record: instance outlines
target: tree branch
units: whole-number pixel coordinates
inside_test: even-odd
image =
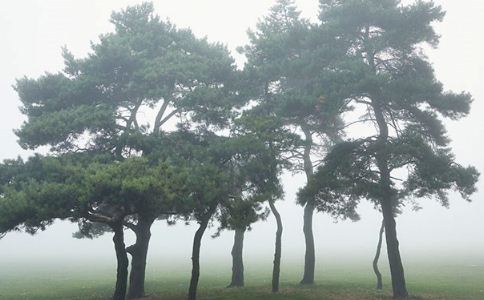
[[[162,105],[155,119],[154,127],[153,129],[153,133],[159,133],[159,132],[161,125],[161,120],[168,106],[170,101],[169,100],[165,100]]]
[[[339,128],[338,127],[338,131],[342,130],[351,126],[355,124],[368,122],[371,121],[375,122],[377,120],[373,118],[369,118],[367,119],[363,119],[355,121],[348,123],[343,126]]]
[[[174,110],[167,115],[164,119],[160,121],[160,123],[159,127],[161,127],[163,125],[172,117],[177,113],[181,111],[178,109],[176,109]]]
[[[137,230],[136,225],[128,221],[124,221],[123,224],[126,227],[130,229],[135,232]]]

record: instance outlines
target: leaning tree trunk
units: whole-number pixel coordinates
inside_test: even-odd
[[[207,216],[201,221],[198,229],[195,234],[193,242],[192,255],[192,271],[190,283],[188,293],[188,300],[197,300],[197,291],[200,273],[200,255],[201,241],[205,231],[212,216],[216,208],[212,208]]]
[[[313,215],[315,207],[313,201],[308,201],[304,209],[303,222],[303,231],[305,239],[305,248],[306,246],[305,254],[304,271],[303,278],[300,283],[303,284],[314,284],[315,262],[315,249],[313,231]],[[307,183],[313,174],[313,164],[310,156],[313,143],[311,131],[305,126],[301,126],[305,136],[304,159],[304,170],[306,174]]]
[[[275,251],[273,264],[272,287],[272,292],[276,294],[279,290],[280,273],[281,253],[281,247],[282,233],[283,229],[281,217],[275,206],[273,201],[269,201],[270,208],[276,219],[277,225],[276,238],[275,247]]]
[[[375,256],[373,262],[373,269],[377,279],[377,287],[376,285],[377,290],[381,290],[383,287],[382,279],[382,275],[378,267],[378,263],[381,251],[384,229],[384,222],[382,221],[381,227],[379,233],[379,238],[378,242]]]
[[[114,232],[113,241],[115,249],[117,260],[117,274],[115,290],[112,299],[115,300],[125,300],[126,296],[127,283],[128,279],[128,267],[129,263],[127,253],[125,247],[123,227],[122,223],[118,223],[111,226]]]
[[[235,230],[234,242],[231,254],[232,256],[232,278],[229,288],[234,287],[244,287],[244,276],[243,253],[243,249],[244,237],[246,229],[245,227],[243,228],[239,228]]]
[[[154,218],[148,218],[140,217],[134,231],[136,236],[136,242],[126,250],[132,255],[131,270],[129,280],[128,298],[131,299],[140,298],[145,296],[145,279],[147,256],[151,234],[150,229],[154,221]]]

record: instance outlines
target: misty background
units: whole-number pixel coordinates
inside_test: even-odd
[[[134,0],[9,0],[0,2],[0,159],[26,157],[31,153],[20,148],[13,130],[19,128],[24,119],[19,110],[20,102],[12,86],[17,78],[25,76],[36,78],[45,72],[56,72],[64,68],[60,48],[65,45],[77,57],[84,57],[90,50],[90,41],[97,41],[99,35],[113,30],[109,20],[111,12],[142,2]],[[438,49],[427,49],[427,54],[445,88],[459,92],[463,90],[470,92],[475,97],[470,116],[457,122],[445,121],[457,161],[465,165],[472,164],[484,175],[484,56],[484,0],[436,0],[447,12],[444,22],[435,25],[442,37]],[[397,218],[397,227],[404,264],[411,258],[429,261],[444,258],[464,258],[472,264],[484,265],[484,184],[482,180],[478,185],[479,192],[472,196],[473,202],[468,203],[456,194],[451,195],[450,209],[443,208],[436,201],[423,199],[419,204],[424,208],[417,212],[408,208]],[[254,28],[259,18],[263,17],[276,0],[154,0],[154,5],[157,13],[164,19],[168,19],[179,27],[190,27],[196,35],[227,44],[240,68],[245,61],[234,49],[247,43],[246,29]],[[10,233],[0,241],[0,263],[11,265],[22,262],[48,263],[54,259],[62,261],[66,266],[83,261],[104,261],[114,264],[114,253],[110,233],[96,240],[78,240],[71,237],[77,228],[76,224],[57,221],[54,225],[34,236],[16,232]],[[360,222],[342,221],[337,223],[327,215],[318,213],[314,216],[314,231],[318,269],[325,264],[336,261],[371,260],[375,249],[382,216],[369,202],[362,201],[359,210],[361,217]],[[163,267],[163,263],[189,265],[195,224],[187,225],[181,222],[174,226],[168,226],[161,220],[153,226],[148,260],[155,260],[156,264],[148,264],[148,268]],[[295,204],[296,191],[306,183],[303,174],[284,174],[285,199],[277,202],[284,222],[283,245],[283,263],[288,260],[302,265],[304,257],[303,208]],[[267,221],[254,224],[252,231],[245,234],[245,261],[272,261],[276,226],[272,215]],[[202,262],[215,258],[230,267],[229,262],[234,232],[225,231],[216,239],[209,237],[217,230],[215,225],[204,237],[202,248]],[[318,13],[318,0],[296,0],[304,16],[315,20]],[[128,232],[127,244],[134,240]]]

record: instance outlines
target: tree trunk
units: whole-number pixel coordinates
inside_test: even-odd
[[[382,222],[379,234],[379,238],[375,256],[373,262],[373,269],[377,279],[377,287],[376,285],[377,290],[381,290],[383,288],[382,277],[380,270],[379,272],[378,263],[381,251],[384,229],[384,223],[382,220]]]
[[[315,262],[315,249],[313,232],[312,228],[312,224],[314,208],[313,204],[307,203],[304,210],[304,220],[303,233],[304,231],[306,249],[305,256],[304,273],[302,281],[299,283],[304,284],[314,284]]]
[[[207,217],[201,221],[198,229],[195,234],[193,242],[192,255],[192,271],[190,283],[188,293],[188,300],[197,300],[197,292],[198,284],[200,273],[200,255],[201,241],[210,219],[213,213],[210,213],[208,217]]]
[[[407,298],[408,294],[405,281],[404,270],[399,250],[399,243],[397,238],[396,225],[393,209],[392,205],[387,202],[389,201],[382,201],[382,208],[384,219],[385,227],[385,231],[387,250],[390,267],[391,274],[392,278],[392,284],[393,294],[394,298]]]
[[[391,188],[392,185],[388,163],[389,158],[386,149],[389,133],[387,124],[381,107],[381,103],[372,98],[372,105],[377,123],[379,128],[379,133],[378,140],[380,144],[375,156],[377,165],[380,172],[380,187],[383,194],[382,198],[380,199],[384,221],[387,250],[392,280],[393,294],[394,298],[408,298],[403,267],[399,250],[399,243],[397,238],[396,225],[394,214],[396,196]]]
[[[150,229],[155,219],[153,218],[148,218],[140,217],[134,231],[136,236],[136,242],[126,250],[132,255],[131,270],[129,279],[129,283],[128,299],[140,298],[145,296],[145,277],[147,256],[151,234]]]
[[[235,230],[234,241],[233,247],[231,252],[233,265],[232,266],[232,279],[230,284],[228,287],[244,287],[244,276],[243,253],[243,248],[244,238],[246,227]]]
[[[128,267],[129,263],[127,253],[125,247],[123,227],[122,223],[118,223],[111,226],[114,232],[113,241],[115,249],[117,260],[117,274],[115,290],[112,299],[115,300],[125,300],[126,296],[127,283],[128,279]]]
[[[276,219],[277,225],[276,238],[275,247],[275,251],[273,264],[272,287],[272,292],[276,294],[279,290],[280,273],[281,253],[281,247],[282,233],[283,229],[281,217],[275,206],[273,201],[269,201],[270,208]]]
[[[303,284],[314,284],[315,262],[315,249],[313,231],[313,215],[315,207],[313,201],[308,201],[304,209],[303,224],[303,231],[305,239],[305,258],[303,278],[300,283]],[[312,134],[310,130],[305,126],[301,126],[302,129],[305,136],[305,144],[303,157],[304,161],[303,163],[307,181],[308,183],[313,173],[313,166],[311,158],[311,150],[313,145]]]

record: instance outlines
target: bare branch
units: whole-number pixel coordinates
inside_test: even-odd
[[[136,106],[132,109],[128,111],[130,111],[130,116],[128,121],[127,122],[126,128],[129,130],[131,127],[131,126],[134,122],[135,126],[137,126],[137,114],[143,102],[143,99],[141,99],[134,105]]]
[[[97,213],[91,211],[86,217],[89,221],[93,222],[104,223],[111,223],[115,221],[112,217],[110,217]]]
[[[168,106],[170,101],[169,100],[165,100],[162,105],[155,119],[155,121],[153,131],[155,133],[159,133],[159,132],[161,125],[160,123],[163,116]]]
[[[176,109],[174,110],[167,115],[164,119],[160,121],[160,123],[159,127],[161,127],[163,125],[171,118],[181,110],[178,109]]]
[[[372,118],[368,118],[366,119],[362,119],[352,122],[348,123],[343,126],[337,129],[339,130],[339,131],[349,127],[356,124],[361,123],[369,122],[370,121],[375,122],[376,120]]]

